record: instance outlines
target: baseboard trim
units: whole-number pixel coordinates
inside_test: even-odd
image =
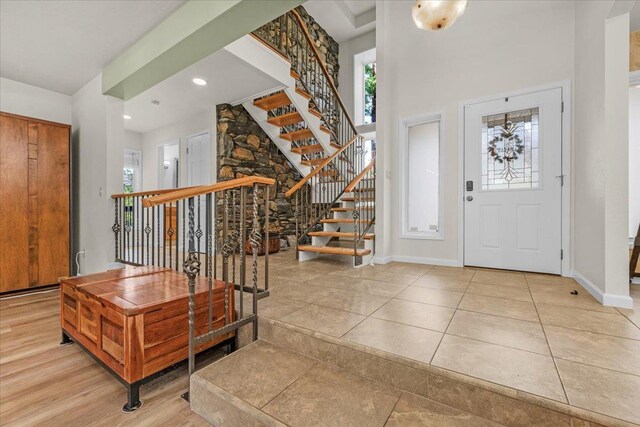
[[[392,261],[392,257],[382,257],[374,256],[372,262],[375,264],[386,264]]]
[[[413,257],[407,256],[391,255],[393,256],[381,257],[374,257],[372,262],[379,264],[386,264],[393,261],[400,262],[412,263],[417,264],[425,264],[442,266],[457,267],[461,266],[457,260],[439,259],[433,258]]]
[[[633,301],[631,297],[622,295],[608,293],[604,293],[589,280],[580,273],[574,270],[573,273],[573,278],[599,302],[605,306],[611,306],[621,308],[633,308]]]

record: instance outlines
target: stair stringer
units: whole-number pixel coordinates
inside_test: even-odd
[[[280,128],[267,122],[268,117],[267,112],[253,105],[253,101],[249,101],[242,104],[243,106],[284,155],[303,177],[308,175],[311,171],[311,167],[301,164],[302,156],[292,151],[291,150],[291,142],[280,137]]]

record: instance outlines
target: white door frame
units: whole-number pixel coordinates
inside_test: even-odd
[[[571,80],[560,81],[531,88],[507,92],[460,102],[458,108],[458,231],[458,266],[464,266],[464,183],[465,165],[464,161],[465,147],[465,106],[511,97],[559,88],[561,89],[563,106],[563,112],[561,120],[562,162],[562,173],[564,177],[564,184],[561,192],[562,196],[561,209],[562,213],[561,226],[561,247],[563,251],[563,257],[561,265],[561,276],[572,277],[573,254],[571,241],[572,231],[572,208],[573,204],[572,195],[572,150],[571,127],[572,118],[571,103]]]
[[[156,169],[157,180],[156,184],[156,188],[160,189],[164,173],[163,167],[164,157],[164,149],[169,146],[178,145],[179,161],[180,169],[182,169],[181,165],[182,161],[181,148],[182,146],[180,138],[176,138],[175,140],[169,141],[165,143],[158,144],[156,147],[156,156],[157,160]],[[180,188],[181,183],[180,170],[178,172],[178,188]],[[163,154],[163,158],[161,160],[160,155],[161,150]]]

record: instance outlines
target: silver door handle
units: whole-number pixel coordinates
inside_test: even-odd
[[[556,178],[559,178],[561,183],[561,186],[565,185],[564,184],[564,179],[565,175],[564,174],[556,176]]]
[[[470,196],[470,195],[466,197],[466,200],[470,202],[471,201],[473,200],[473,196]]]

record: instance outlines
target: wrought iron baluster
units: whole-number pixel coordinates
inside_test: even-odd
[[[149,209],[145,209],[146,213],[146,225],[144,229],[144,230],[146,237],[146,264],[149,265],[150,261],[150,254],[151,250],[150,241],[150,234],[152,230],[149,224],[149,215],[150,217]]]
[[[229,240],[228,230],[230,197],[229,190],[225,190],[222,194],[223,202],[223,219],[222,242],[222,253],[223,257],[222,274],[222,279],[225,283],[224,294],[225,325],[229,325],[229,272],[228,259],[233,249],[233,247],[228,240]]]
[[[189,298],[188,304],[189,310],[188,316],[189,332],[189,348],[188,363],[190,376],[195,370],[195,352],[196,348],[195,335],[195,292],[196,278],[200,271],[200,262],[198,257],[195,252],[194,225],[194,197],[188,199],[189,212],[188,215],[189,225],[188,229],[189,237],[189,254],[183,265],[183,269],[188,278]]]
[[[246,264],[245,266],[246,256],[244,248],[246,239],[246,221],[245,217],[246,205],[246,187],[242,187],[240,190],[240,223],[239,242],[238,246],[240,251],[240,287],[239,316],[241,320],[244,316],[244,292],[246,281]]]
[[[213,244],[212,233],[212,194],[208,193],[205,197],[205,213],[206,217],[205,224],[205,230],[207,243],[205,263],[206,261],[206,271],[208,287],[208,331],[212,331],[213,311],[213,297],[212,286],[213,282],[212,265]]]
[[[112,229],[115,235],[115,260],[118,261],[120,257],[119,250],[119,236],[121,227],[119,223],[119,211],[120,199],[116,197],[115,202],[115,220]]]
[[[253,322],[253,337],[254,341],[258,339],[258,318],[257,320],[258,305],[258,253],[262,243],[262,239],[260,229],[258,195],[258,184],[253,184],[253,215],[252,230],[250,238],[251,242],[253,263],[252,264],[253,305],[253,312],[256,317]]]
[[[265,232],[264,230],[265,238],[265,246],[264,265],[265,263],[264,272],[264,282],[265,280],[264,288],[267,292],[269,288],[269,250],[270,244],[269,231],[270,233],[269,226],[270,214],[269,205],[270,197],[268,184],[264,189],[264,200],[265,222]]]

